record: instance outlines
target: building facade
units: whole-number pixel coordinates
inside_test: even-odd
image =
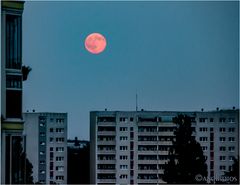
[[[26,137],[26,153],[29,160],[33,166],[33,174],[34,182],[37,182],[45,184],[51,184],[55,183],[60,184],[67,184],[67,113],[37,113],[33,112],[31,113],[25,113],[23,114],[25,122],[24,127],[24,134]]]
[[[163,166],[168,160],[168,151],[172,144],[174,137],[174,131],[177,125],[173,122],[173,118],[180,114],[186,114],[192,118],[193,135],[201,145],[207,160],[208,170],[208,177],[219,177],[231,168],[233,157],[237,157],[239,148],[238,143],[239,137],[238,133],[239,125],[239,110],[217,110],[219,111],[199,112],[178,112],[168,111],[170,112],[158,111],[154,112],[150,111],[129,112],[115,111],[96,111],[90,113],[90,183],[95,184],[117,183],[118,184],[148,184],[165,183],[162,179],[163,172]]]
[[[24,7],[24,3],[21,1],[2,1],[1,4],[1,169],[1,184],[16,184],[25,182],[25,178],[24,173],[21,168],[24,161],[19,160],[22,152],[20,148],[22,148],[24,152],[24,138],[22,134],[24,122],[22,118],[22,48],[22,15]]]

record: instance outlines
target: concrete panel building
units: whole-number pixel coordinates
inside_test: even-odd
[[[131,112],[121,111],[94,111],[90,113],[90,161],[91,165],[90,178],[90,183],[95,184],[105,184],[109,183],[126,184],[148,184],[165,183],[162,179],[163,172],[163,166],[168,160],[168,151],[172,144],[174,137],[174,131],[177,125],[173,122],[173,118],[180,114],[186,114],[192,118],[192,126],[196,140],[200,142],[207,160],[209,177],[213,176],[218,177],[222,175],[230,168],[233,163],[232,159],[238,155],[238,143],[239,137],[238,133],[239,125],[239,110],[216,110],[218,111],[198,112],[150,111],[135,111]]]
[[[39,182],[45,184],[50,184],[54,183],[61,184],[67,184],[67,113],[37,113],[33,112],[31,113],[25,113],[23,114],[25,122],[24,129],[24,134],[26,137],[26,153],[29,160],[33,166],[33,174],[34,182]]]
[[[1,170],[1,184],[16,184],[25,182],[25,177],[23,173],[20,168],[23,161],[19,160],[20,152],[17,152],[17,148],[23,146],[24,151],[24,139],[22,135],[23,127],[24,122],[22,118],[22,47],[22,15],[24,7],[24,1],[2,1],[1,4]]]

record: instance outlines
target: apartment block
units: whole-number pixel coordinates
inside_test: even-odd
[[[26,137],[26,153],[29,160],[33,166],[33,174],[34,182],[37,182],[45,184],[51,184],[55,183],[60,184],[67,184],[67,113],[48,113],[42,112],[40,113],[32,112],[30,113],[25,113],[23,114],[25,122],[24,129],[24,134]]]
[[[22,173],[20,168],[23,161],[19,160],[21,154],[17,148],[22,147],[24,151],[24,138],[22,134],[24,122],[22,118],[22,92],[23,94],[22,85],[22,15],[24,7],[24,1],[1,1],[1,170],[1,184],[17,184],[25,182],[24,173]]]
[[[199,141],[203,149],[207,161],[209,176],[220,176],[231,167],[233,163],[232,159],[238,155],[238,143],[239,137],[238,133],[239,125],[239,110],[217,110],[215,111],[184,112],[168,111],[96,111],[90,112],[90,161],[91,165],[90,176],[90,183],[95,184],[105,184],[109,183],[126,184],[151,184],[164,183],[162,176],[164,172],[163,165],[169,160],[168,152],[174,138],[174,131],[177,125],[173,122],[173,118],[180,114],[185,114],[191,117],[192,121],[193,136]]]

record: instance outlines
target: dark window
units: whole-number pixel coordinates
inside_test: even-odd
[[[210,122],[213,122],[215,120],[212,118],[210,118]]]
[[[133,150],[134,148],[134,143],[132,141],[130,144],[130,150]]]
[[[134,156],[134,151],[131,151],[130,154],[130,159],[133,160]]]
[[[22,91],[14,90],[6,90],[6,117],[9,118],[21,118],[22,116]]]
[[[130,138],[131,140],[134,139],[134,132],[130,132]]]
[[[7,75],[6,78],[6,88],[22,88],[22,76],[16,75]]]
[[[53,132],[53,128],[50,128],[50,132]]]
[[[131,116],[130,121],[133,122],[134,120],[133,116],[132,118]]]
[[[6,68],[21,69],[21,46],[22,39],[21,36],[21,18],[20,16],[12,15],[6,15]]]
[[[55,166],[53,164],[55,163],[51,162],[50,163],[50,170],[53,170],[53,166]],[[50,171],[50,175],[51,177],[51,173]],[[53,177],[53,172],[52,175]]]

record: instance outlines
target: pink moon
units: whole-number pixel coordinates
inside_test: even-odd
[[[98,54],[104,51],[106,47],[107,43],[105,37],[99,33],[93,33],[89,35],[88,35],[86,39],[85,40],[85,47],[90,53],[94,54]]]

